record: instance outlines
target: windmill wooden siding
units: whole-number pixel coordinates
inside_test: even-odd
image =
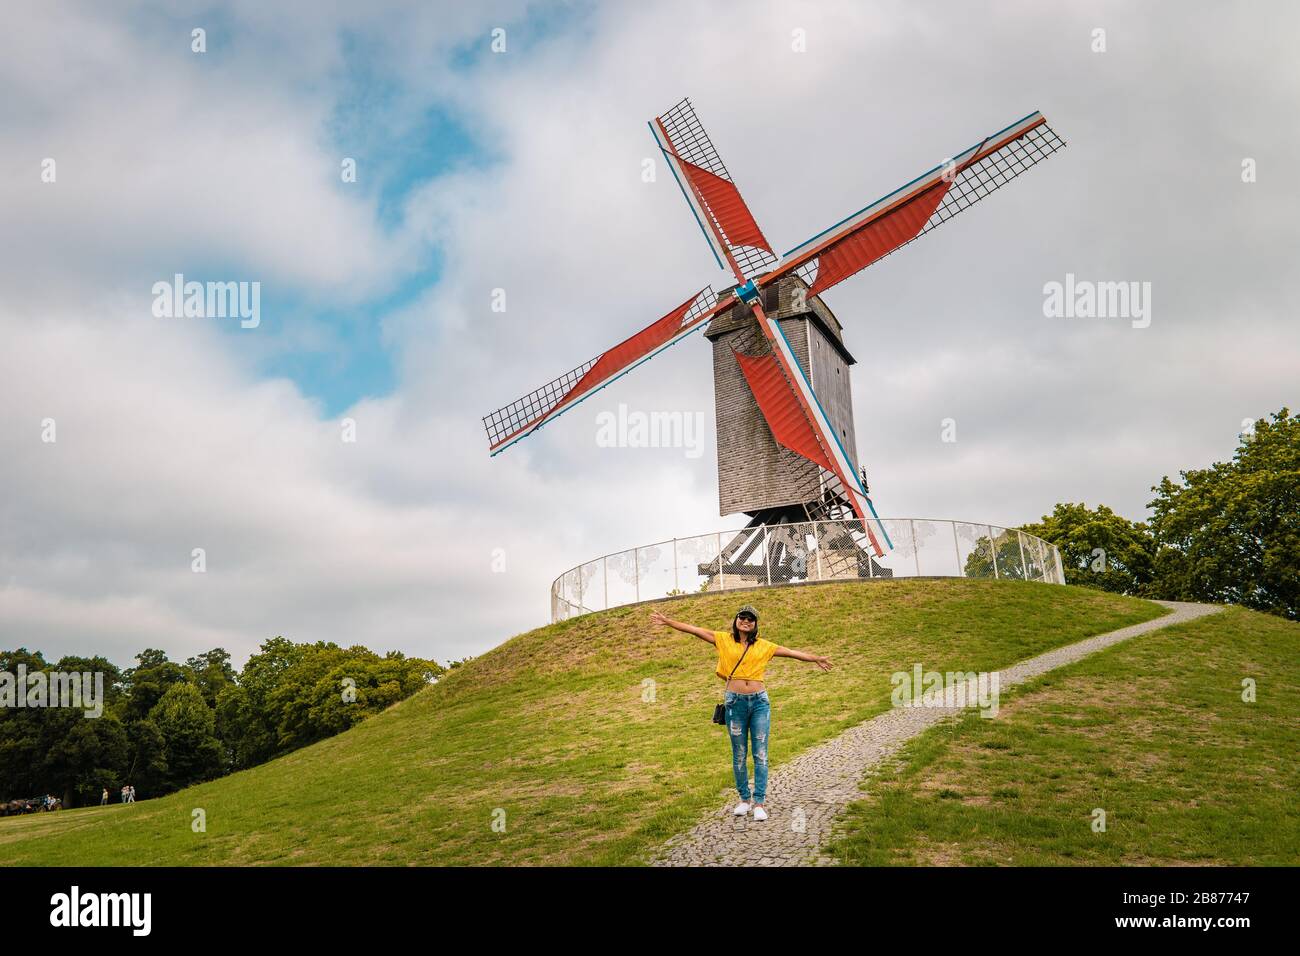
[[[715,317],[704,332],[713,347],[720,514],[753,513],[770,508],[803,504],[817,484],[818,466],[777,445],[735,359],[733,348],[753,355],[763,349],[764,340],[751,311],[741,305]],[[801,309],[798,301],[799,291],[808,288],[797,276],[791,276],[764,290],[764,309],[778,322],[856,470],[857,459],[849,368],[855,361],[843,346],[841,324],[819,298],[810,295]]]

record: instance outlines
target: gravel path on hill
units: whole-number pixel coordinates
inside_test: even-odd
[[[837,815],[850,803],[862,797],[859,784],[863,776],[928,728],[961,712],[959,706],[895,708],[855,726],[830,741],[812,749],[774,770],[769,779],[766,822],[734,817],[730,811],[739,800],[733,788],[726,803],[691,830],[668,841],[650,862],[658,866],[779,866],[824,865],[833,862],[819,851]],[[1198,618],[1219,611],[1216,606],[1160,601],[1173,612],[1162,617],[1057,648],[1000,671],[1000,688],[1005,689],[1141,634]]]

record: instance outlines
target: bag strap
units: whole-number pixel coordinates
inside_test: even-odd
[[[746,642],[746,646],[741,656],[733,667],[727,679],[727,683],[728,683],[743,660],[750,646],[750,642]],[[724,697],[725,695],[726,685],[724,682]]]

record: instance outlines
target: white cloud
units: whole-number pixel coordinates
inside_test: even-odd
[[[176,25],[142,8],[118,23],[77,6],[7,33],[0,79],[20,93],[4,106],[0,325],[9,343],[0,357],[0,626],[10,644],[108,655],[121,663],[147,645],[181,656],[221,643],[241,658],[269,635],[354,642],[443,659],[480,651],[546,619],[549,581],[566,568],[607,551],[738,523],[718,517],[713,453],[692,461],[676,449],[599,449],[594,417],[605,408],[712,411],[712,374],[704,339],[694,336],[493,460],[478,418],[646,325],[718,273],[670,176],[644,185],[640,162],[654,152],[644,121],[688,93],[778,252],[1009,121],[1039,107],[1071,146],[953,223],[828,294],[854,354],[858,436],[880,512],[1011,524],[1035,518],[1060,499],[1107,503],[1136,518],[1160,475],[1229,456],[1240,420],[1286,404],[1300,360],[1287,283],[1298,201],[1283,171],[1298,134],[1275,118],[1294,110],[1297,67],[1271,51],[1285,34],[1237,13],[1193,11],[1175,18],[1114,8],[919,11],[910,5],[747,5],[748,18],[724,4],[672,7],[597,6],[529,45],[526,26],[512,26],[512,53],[481,59],[468,78],[446,68],[447,54],[518,11],[389,6],[385,20],[341,4],[303,10],[240,4],[230,16],[237,40],[206,64],[160,49]],[[197,259],[335,302],[364,303],[415,269],[432,245],[443,253],[443,279],[416,302],[375,320],[398,351],[399,390],[355,405],[355,446],[289,382],[254,376],[261,340],[221,334],[206,320],[151,320],[141,283],[168,261]],[[398,117],[437,104],[451,106],[500,161],[436,178],[410,196],[396,229],[381,227],[374,191],[340,189],[330,116],[347,87],[344,32],[370,43],[402,83],[389,109]],[[1156,301],[1151,328],[1043,319],[1041,285],[1064,275],[1152,281]],[[1113,54],[1090,55],[1087,31],[1099,16],[1109,24]],[[1242,152],[1261,157],[1261,182],[1247,187],[1236,176]],[[60,156],[58,186],[41,186],[36,165],[44,154]],[[939,419],[958,419],[958,444],[940,443]],[[57,445],[39,442],[42,418],[58,420]],[[208,573],[190,572],[191,548],[207,548]],[[1201,75],[1197,51],[1218,62],[1220,81]],[[794,27],[807,30],[808,54],[789,50]],[[490,311],[491,289],[507,289],[508,312]],[[1228,17],[1230,50],[1207,27]],[[491,572],[492,549],[505,548],[507,573]],[[308,325],[286,331],[298,343],[322,334]]]

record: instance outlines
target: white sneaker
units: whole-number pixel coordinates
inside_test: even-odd
[[[748,812],[750,808],[750,804],[742,801],[734,808],[733,813],[736,816],[745,816]]]
[[[760,821],[768,819],[768,814],[762,806],[756,806],[754,809],[753,817],[755,821]]]

